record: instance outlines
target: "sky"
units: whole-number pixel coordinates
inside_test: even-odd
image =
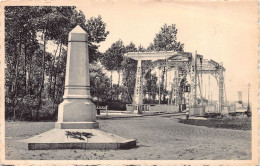
[[[212,59],[218,62],[223,62],[226,69],[225,76],[225,81],[226,93],[228,100],[237,100],[237,91],[243,91],[243,100],[247,102],[248,86],[248,82],[252,85],[250,90],[252,98],[256,98],[258,85],[258,75],[257,71],[258,67],[258,32],[257,15],[258,17],[257,1],[246,2],[232,1],[207,1],[201,2],[159,1],[89,1],[77,5],[78,9],[82,10],[87,18],[101,16],[107,27],[109,34],[106,40],[100,44],[100,51],[104,52],[115,42],[120,39],[127,45],[132,42],[137,46],[141,45],[147,47],[153,40],[156,34],[164,24],[176,24],[178,31],[177,40],[183,43],[185,52],[192,52],[197,51],[198,54],[203,55],[203,59]],[[216,87],[216,82],[212,81],[211,86],[214,91],[213,93],[217,95]],[[211,76],[211,80],[215,79]]]

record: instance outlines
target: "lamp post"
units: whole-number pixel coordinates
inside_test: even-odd
[[[247,111],[250,111],[249,96],[250,90],[250,86],[251,86],[249,82],[248,87],[248,106]]]

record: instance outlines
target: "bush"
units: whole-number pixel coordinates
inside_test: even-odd
[[[97,106],[108,106],[108,109],[111,110],[118,110],[125,111],[126,109],[126,105],[127,103],[120,101],[105,101],[107,102],[101,101],[91,101]]]
[[[40,107],[39,113],[39,117],[36,117],[36,113],[38,108],[39,101],[37,97],[34,95],[26,95],[22,97],[17,97],[12,106],[11,102],[6,102],[5,108],[6,114],[6,120],[10,119],[17,120],[25,121],[40,120],[53,120],[57,119],[55,115],[57,114],[57,104],[53,103],[52,99],[48,98],[42,98],[41,109]],[[15,119],[13,119],[14,112],[15,110]]]
[[[108,102],[100,101],[94,100],[90,100],[97,106],[106,106]]]
[[[17,120],[29,120],[29,121],[33,119],[33,112],[36,111],[37,103],[36,97],[33,95],[27,95],[23,97],[18,97],[16,101],[15,102],[13,109],[15,109],[16,114],[15,116]]]
[[[143,102],[145,104],[159,104],[159,101],[158,100],[148,99],[150,98],[145,98]]]
[[[39,113],[39,120],[55,120],[57,119],[57,115],[58,105],[56,104],[54,104],[53,100],[52,100],[48,98],[49,99],[43,100],[41,109]]]
[[[115,101],[113,102],[109,102],[108,105],[108,109],[111,110],[126,110],[126,103],[119,101]]]
[[[251,118],[245,117],[241,118],[235,117],[231,117],[233,118],[214,119],[210,119],[210,118],[205,120],[197,119],[179,119],[179,122],[182,123],[191,125],[202,126],[210,127],[215,128],[224,128],[238,130],[251,130]]]

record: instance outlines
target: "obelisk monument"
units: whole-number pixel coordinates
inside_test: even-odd
[[[28,143],[28,150],[39,150],[62,149],[101,149],[105,150],[110,149],[117,149],[132,148],[136,146],[136,139],[128,139],[97,129],[99,126],[96,120],[96,106],[90,101],[91,97],[90,92],[89,58],[88,50],[87,34],[80,26],[76,26],[69,34],[67,60],[66,68],[65,89],[63,99],[65,100],[59,105],[58,112],[58,120],[55,125],[55,128],[43,133],[21,141]],[[91,137],[84,136],[87,132]]]
[[[91,97],[90,93],[89,56],[87,38],[88,37],[85,31],[78,25],[69,33],[68,46],[67,62],[66,66],[65,89],[63,99],[65,100],[59,105],[58,112],[58,120],[55,125],[56,128],[63,129],[85,129],[98,128],[99,125],[96,121],[96,108],[94,104],[90,101]]]

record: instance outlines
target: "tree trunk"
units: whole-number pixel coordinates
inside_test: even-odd
[[[23,49],[24,59],[24,74],[25,78],[24,82],[25,86],[25,94],[27,94],[27,67],[26,54],[26,44],[23,45],[25,46],[21,49]]]
[[[116,71],[118,72],[118,88],[120,85],[120,70]]]
[[[27,83],[28,85],[27,86],[28,94],[31,95],[31,81],[30,80],[31,68],[33,56],[33,53],[30,57],[29,67],[28,72],[28,77],[27,75],[28,78]]]
[[[162,81],[161,85],[162,85],[163,101],[164,103],[166,99],[164,98],[166,98],[165,93],[165,89],[164,85],[165,81],[165,73],[166,69],[167,68],[163,67]]]
[[[52,92],[51,86],[52,84],[52,76],[51,71],[50,71],[48,79],[48,94],[50,94],[51,96]]]
[[[113,87],[112,76],[112,72],[113,72],[111,69],[111,74],[110,78],[111,84],[111,90]]]
[[[130,94],[129,91],[129,90],[127,86],[127,92],[126,90],[128,102],[132,102],[132,99]]]
[[[38,96],[39,100],[37,108],[36,113],[35,119],[38,120],[39,118],[39,113],[41,106],[42,101],[42,97],[41,95],[44,88],[45,71],[45,61],[46,45],[46,38],[44,33],[44,48],[43,53],[42,70],[41,74],[42,72],[42,78],[39,92]]]
[[[52,71],[55,70],[55,66],[56,56],[58,49],[58,48],[60,44],[60,42],[57,46],[57,48],[56,48],[53,61],[50,73],[49,88],[49,93],[51,96],[52,92],[52,77],[53,79]]]
[[[129,86],[128,81],[127,79],[126,85],[127,89],[126,87],[127,90],[126,90],[128,101],[128,102],[132,102],[132,98],[129,92]]]
[[[28,93],[30,97],[31,95],[31,80],[30,82],[31,76],[30,78],[31,72],[31,67],[32,63],[33,53],[30,57],[29,64],[28,72],[27,73],[27,78],[26,76],[27,80],[27,95]],[[30,119],[32,119],[33,115],[33,111],[31,111],[30,115]]]
[[[117,89],[118,87],[117,92],[117,100],[119,100],[120,90],[119,88],[120,84],[120,70],[116,71],[118,72],[118,85]]]
[[[165,103],[166,101],[166,96],[168,95],[167,86],[167,69],[165,72],[165,94],[164,99],[165,97]],[[168,102],[167,101],[167,103],[168,103]]]
[[[58,58],[56,69],[55,67],[54,78],[53,92],[53,96],[54,102],[55,100],[57,97],[55,96],[58,96],[54,94],[56,94],[56,88],[57,74],[57,70],[59,66],[58,67],[59,61],[59,60]],[[62,47],[62,43],[60,43],[60,48],[58,57],[60,58]]]
[[[126,99],[127,102],[131,102],[132,100],[131,101],[131,96],[129,92],[129,88],[128,79],[126,79],[130,76],[128,75],[127,74],[126,70],[124,70],[123,73],[123,75],[127,76],[125,78],[124,86],[125,84],[126,88],[126,96],[127,94]]]
[[[16,119],[16,113],[15,102],[17,94],[17,81],[18,73],[19,59],[18,52],[16,55],[16,59],[15,74],[15,78],[14,83],[12,88],[13,94],[12,102],[13,116],[13,120]],[[19,41],[20,39],[19,44],[19,50],[21,55],[21,35],[20,33],[19,38],[20,36]]]

